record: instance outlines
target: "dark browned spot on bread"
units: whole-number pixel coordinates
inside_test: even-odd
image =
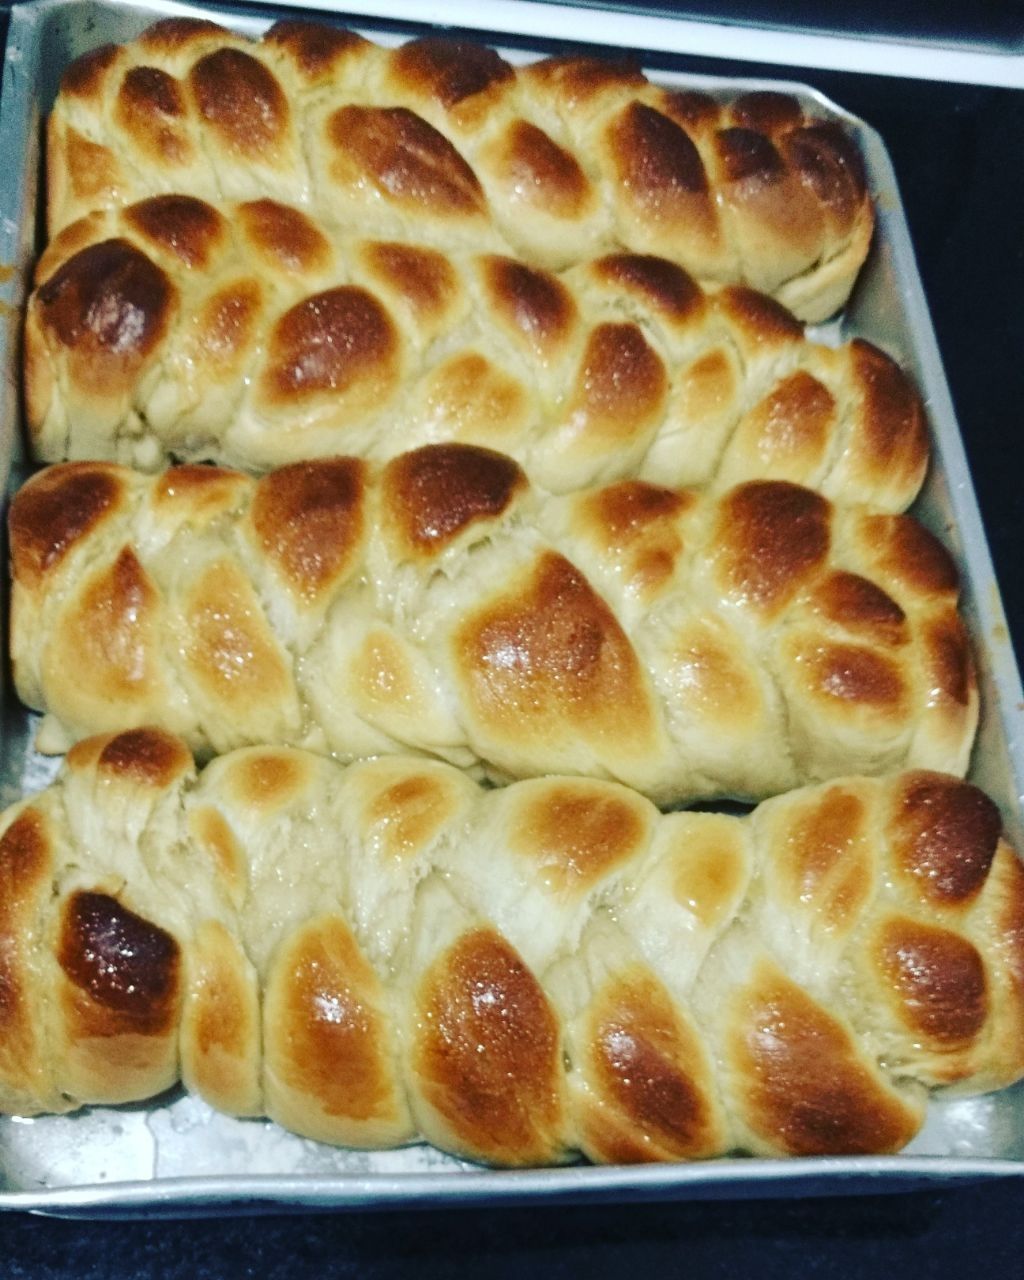
[[[69,899],[64,908],[57,953],[59,964],[69,979],[98,1005],[113,1014],[117,1028],[151,1036],[168,1032],[173,1025],[178,992],[180,957],[178,944],[170,934],[137,914],[106,893],[78,892]]]
[[[515,73],[496,51],[476,42],[453,40],[437,37],[425,37],[404,43],[392,56],[393,74],[401,81],[424,93],[428,93],[443,107],[451,109],[469,98],[514,80]]]
[[[467,688],[466,699],[493,733],[512,740],[519,751],[525,736],[551,734],[551,741],[573,741],[583,734],[598,745],[614,741],[617,758],[642,746],[649,749],[655,727],[651,698],[634,651],[613,612],[574,565],[554,553],[541,555],[527,580],[467,618],[455,639],[459,674]]]
[[[329,72],[348,55],[370,47],[370,42],[352,31],[317,23],[285,19],[275,23],[263,36],[263,43],[280,47],[290,53],[296,64],[308,79],[312,80]]]
[[[123,732],[110,739],[103,748],[98,759],[98,769],[139,784],[162,788],[167,787],[192,764],[192,757],[185,745],[178,737],[158,728],[143,727]]]
[[[674,321],[679,322],[698,314],[705,307],[705,296],[701,288],[681,267],[663,258],[647,255],[616,254],[607,256],[597,261],[594,268],[598,278],[632,293]]]
[[[354,458],[336,458],[291,465],[270,473],[258,482],[250,511],[253,527],[264,551],[303,599],[312,600],[328,588],[337,585],[351,570],[358,557],[364,531],[365,464]]]
[[[516,196],[543,210],[550,216],[569,218],[580,215],[585,206],[591,191],[590,184],[582,168],[572,154],[556,144],[550,136],[537,126],[522,119],[515,119],[508,127],[500,142],[498,166],[504,180]]]
[[[843,571],[835,571],[827,576],[814,591],[815,606],[829,619],[848,631],[884,644],[897,645],[905,643],[909,633],[906,616],[898,604],[876,584],[859,575]]]
[[[143,32],[139,39],[140,48],[157,52],[173,52],[189,44],[200,41],[206,37],[218,36],[231,37],[225,27],[210,20],[185,17],[171,17],[154,22]]]
[[[1002,830],[1001,816],[995,804],[979,788],[944,774],[921,772],[906,775],[897,792],[889,831],[896,865],[916,882],[918,889],[928,901],[950,905],[971,902],[980,891],[988,875]]]
[[[392,1115],[395,1107],[391,1030],[382,1007],[383,997],[380,982],[345,923],[337,918],[325,918],[308,925],[287,946],[275,980],[280,983],[278,1019],[269,1053],[281,1048],[283,1060],[273,1064],[288,1086],[302,1093],[306,1107],[311,1100],[329,1116],[364,1121]]]
[[[773,134],[798,126],[803,118],[802,109],[797,99],[790,95],[772,91],[755,91],[739,96],[732,105],[731,112],[734,123],[742,128]]]
[[[924,594],[948,594],[954,597],[959,589],[959,575],[953,558],[940,540],[912,517],[905,515],[872,515],[864,519],[864,539],[867,546],[873,549],[881,569],[895,578],[899,583]]]
[[[119,58],[120,50],[116,44],[105,44],[80,56],[72,61],[64,71],[60,85],[60,93],[64,95],[89,96],[97,92],[102,86],[106,71]]]
[[[428,446],[402,454],[387,465],[382,482],[385,504],[406,547],[415,552],[437,554],[462,532],[476,522],[495,519],[502,515],[526,485],[526,478],[517,464],[505,455],[475,446],[453,444]]]
[[[671,91],[664,93],[662,100],[664,112],[686,129],[701,130],[718,121],[721,113],[718,103],[708,94],[698,91]]]
[[[646,84],[646,78],[634,62],[624,59],[617,60],[571,55],[543,59],[526,68],[524,77],[548,88],[569,111],[615,88],[639,88]]]
[[[482,266],[483,279],[490,296],[490,305],[499,316],[507,321],[514,331],[522,335],[535,353],[541,357],[548,355],[551,349],[564,343],[570,335],[576,315],[576,308],[572,295],[556,276],[513,259],[494,255],[484,258]]]
[[[886,980],[890,983],[911,1033],[922,1036],[943,1048],[965,1046],[974,1041],[984,1026],[988,1009],[987,985],[984,964],[974,945],[963,936],[935,926],[906,918],[889,919],[882,927],[875,947],[875,960]]]
[[[390,199],[414,208],[447,215],[476,215],[484,211],[486,202],[475,173],[447,138],[416,114],[404,108],[373,108],[348,105],[335,112],[328,122],[328,138],[340,156],[354,162],[363,178],[368,178]]]
[[[262,63],[244,51],[228,47],[215,50],[198,61],[191,70],[189,78],[202,117],[232,150],[254,158],[269,159],[278,148],[287,131],[289,116],[288,102],[276,78]]]
[[[430,318],[441,313],[457,295],[459,287],[458,274],[451,260],[444,253],[419,245],[377,241],[364,245],[363,254],[372,271],[391,288],[399,292],[417,315],[424,318]]]
[[[14,580],[30,587],[35,586],[43,575],[59,564],[71,548],[101,523],[104,517],[123,501],[125,488],[119,469],[102,464],[70,463],[56,465],[39,473],[20,490],[13,500],[9,516],[9,532]]]
[[[905,710],[908,693],[906,682],[899,666],[875,649],[851,644],[825,643],[801,653],[800,659],[805,668],[807,684],[826,699],[837,703],[899,712]]]
[[[863,419],[867,447],[878,464],[883,467],[902,464],[912,473],[925,464],[929,447],[927,426],[924,411],[917,390],[898,364],[879,349],[861,339],[854,339],[850,349],[857,381],[863,400]]]
[[[622,547],[644,536],[651,526],[674,520],[695,503],[696,497],[690,492],[664,488],[642,481],[624,481],[599,489],[587,501],[609,546]]]
[[[186,109],[179,82],[162,69],[148,66],[138,66],[128,70],[122,82],[119,92],[120,105],[126,110],[137,110],[175,119],[182,117]]]
[[[732,183],[748,183],[767,184],[778,180],[785,172],[785,164],[769,138],[751,129],[736,127],[721,130],[716,137],[716,147],[726,181]]]
[[[413,1064],[427,1102],[442,1116],[460,1144],[481,1157],[515,1165],[549,1162],[557,1152],[561,1113],[561,1064],[558,1023],[539,984],[510,945],[492,929],[480,928],[464,934],[424,975],[415,999],[418,1029],[413,1048]]]
[[[927,656],[927,667],[932,683],[932,697],[936,702],[943,701],[961,708],[968,708],[976,688],[976,677],[969,635],[961,618],[951,609],[927,621],[923,630]]]
[[[787,308],[768,295],[743,286],[736,285],[723,288],[716,296],[716,303],[747,340],[759,345],[772,346],[794,343],[803,339],[804,330],[802,325]]]
[[[708,178],[699,152],[687,133],[673,120],[644,103],[634,102],[624,109],[611,126],[612,147],[621,178],[627,185],[634,200],[641,204],[670,207],[674,197],[707,196],[709,189]]]
[[[764,610],[775,610],[793,598],[803,584],[817,574],[830,552],[831,505],[821,496],[805,488],[780,481],[756,481],[734,488],[721,502],[710,546],[716,550],[720,577],[727,589],[743,602]]]
[[[696,1035],[682,1020],[670,997],[648,971],[638,968],[605,985],[588,1014],[587,1042],[598,1095],[612,1102],[625,1132],[618,1134],[616,1148],[629,1161],[664,1158],[701,1158],[714,1154],[721,1139],[708,1089],[710,1082],[706,1060]]]
[[[189,267],[204,268],[209,265],[212,250],[226,238],[226,223],[218,211],[202,200],[182,195],[160,195],[137,203],[125,211],[125,221],[142,236],[173,253]]]
[[[88,246],[69,259],[38,290],[34,298],[42,323],[64,346],[87,353],[102,352],[129,368],[134,368],[154,349],[167,327],[174,298],[173,287],[165,273],[142,252],[123,239],[112,239]]]
[[[830,210],[841,226],[849,225],[863,203],[867,192],[866,174],[859,148],[838,124],[821,122],[796,129],[781,140],[787,158],[821,203]]]
[[[730,1066],[736,1074],[736,1098],[752,1131],[795,1156],[883,1153],[899,1149],[915,1134],[919,1118],[890,1091],[880,1074],[872,1070],[859,1056],[849,1033],[805,992],[776,971],[765,968],[749,984],[737,990],[732,1003],[728,1040]]]
[[[643,808],[630,798],[605,789],[568,781],[558,784],[552,783],[534,794],[516,822],[511,841],[512,848],[536,862],[546,884],[556,895],[565,891],[586,892],[613,869],[638,854],[646,844],[648,821]]]
[[[265,376],[273,399],[288,402],[327,391],[343,393],[359,381],[386,382],[393,376],[398,357],[398,333],[388,313],[371,292],[357,286],[343,286],[311,296],[296,304],[276,322],[269,339],[269,360]]]
[[[247,235],[269,259],[285,270],[301,273],[323,269],[331,261],[331,249],[326,237],[306,215],[294,208],[269,199],[262,199],[239,205],[237,211]]]
[[[121,83],[115,107],[115,114],[119,124],[163,161],[174,164],[183,162],[189,158],[192,148],[183,128],[186,106],[180,83],[162,69],[146,66],[130,68]]]

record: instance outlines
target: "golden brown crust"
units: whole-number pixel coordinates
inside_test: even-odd
[[[124,240],[111,240],[82,249],[41,286],[37,294],[40,322],[69,353],[74,376],[85,389],[94,389],[100,394],[111,394],[106,384],[113,377],[127,382],[136,374],[166,332],[175,303],[175,290],[162,269]]]
[[[421,37],[397,48],[392,61],[391,74],[417,92],[433,97],[441,106],[450,111],[472,98],[480,102],[480,95],[488,95],[497,86],[511,83],[515,78],[515,71],[494,51],[472,41],[458,41],[437,37]]]
[[[656,753],[660,745],[654,701],[638,660],[614,614],[577,569],[562,556],[550,553],[542,557],[529,577],[467,617],[454,639],[455,676],[466,710],[500,754],[515,750],[525,737],[536,738],[543,758],[555,760],[573,738],[584,741],[600,762]]]
[[[572,332],[576,316],[574,300],[568,290],[555,276],[529,267],[516,260],[494,256],[483,260],[483,272],[493,312],[513,331],[524,338],[536,356],[543,361],[550,357],[551,351],[564,345]]]
[[[37,936],[44,905],[51,895],[54,857],[51,829],[42,811],[28,806],[8,823],[0,841],[0,1106],[6,1111],[30,1114],[42,1109],[63,1109],[53,1083],[53,1068],[49,1062],[45,1020],[36,979],[37,968],[31,953],[33,938]]]
[[[186,466],[153,478],[106,464],[65,464],[34,478],[12,502],[13,654],[18,691],[68,743],[90,733],[151,722],[180,733],[200,752],[264,740],[328,751],[345,758],[406,750],[457,757],[502,779],[559,771],[619,779],[663,803],[722,795],[755,799],[812,779],[909,767],[964,772],[978,715],[977,679],[944,556],[914,572],[905,557],[919,540],[911,522],[842,511],[818,494],[783,481],[751,482],[715,498],[640,481],[625,481],[557,500],[531,489],[522,470],[506,455],[472,445],[442,444],[409,451],[378,469],[349,457],[286,466],[257,480],[226,470]],[[93,675],[87,683],[72,676],[83,654]]]
[[[186,266],[202,269],[209,265],[214,248],[226,238],[226,223],[213,207],[200,200],[187,196],[169,195],[151,198],[131,207],[125,214],[127,223],[144,238],[176,255]]]
[[[268,1114],[321,1140],[357,1143],[394,1127],[397,1113],[400,1137],[406,1109],[396,1090],[393,1031],[388,1022],[383,987],[343,921],[328,916],[309,923],[276,960],[265,1002]],[[299,1112],[294,1098],[316,1099],[312,1120],[306,1103]]]
[[[649,813],[629,792],[615,793],[582,781],[575,783],[555,783],[541,791],[520,812],[511,847],[544,868],[545,884],[557,893],[566,892],[583,893],[606,877],[611,870],[633,858],[644,846],[648,837]]]
[[[396,239],[356,240],[334,221],[319,222],[301,209],[267,198],[215,205],[190,197],[159,195],[119,211],[98,212],[56,236],[42,259],[26,322],[25,367],[31,441],[40,460],[104,456],[152,465],[162,457],[217,461],[253,470],[343,451],[384,459],[415,444],[456,440],[501,448],[551,491],[567,492],[601,480],[638,475],[662,483],[723,487],[749,478],[789,479],[843,499],[902,511],[917,493],[928,460],[928,439],[919,397],[891,359],[858,340],[836,350],[808,341],[800,324],[779,303],[742,287],[706,292],[680,266],[656,256],[618,253],[600,257],[562,276],[504,254],[452,252]]]
[[[401,455],[384,470],[382,484],[384,505],[403,554],[435,556],[476,523],[500,518],[528,484],[525,475],[511,459],[494,451],[474,447],[436,445]]]
[[[275,471],[260,481],[253,496],[250,518],[262,551],[300,598],[310,600],[338,586],[354,568],[364,535],[365,466],[356,460],[343,458],[296,465]]]
[[[333,148],[334,171],[348,181],[370,182],[394,203],[412,212],[423,204],[450,217],[483,216],[486,207],[484,194],[476,175],[452,144],[436,129],[414,113],[402,107],[382,108],[347,106],[338,109],[330,119],[327,136]]]
[[[818,572],[826,562],[830,548],[830,510],[827,501],[809,490],[777,482],[751,482],[732,491],[721,504],[713,545],[719,546],[717,574],[725,592],[745,605],[770,614],[784,607]]]
[[[620,976],[601,991],[590,1010],[591,1023],[585,1036],[590,1041],[592,1090],[600,1100],[600,1109],[587,1120],[583,1147],[591,1158],[610,1163],[632,1163],[671,1159],[702,1159],[722,1149],[724,1135],[711,1095],[709,1062],[695,1030],[684,1022],[665,991],[644,968]]]
[[[596,201],[593,188],[576,158],[557,143],[539,127],[521,119],[515,119],[508,126],[493,151],[492,167],[499,186],[516,191],[520,200],[530,206],[567,220],[584,216]]]
[[[794,97],[760,92],[721,103],[700,92],[659,89],[632,64],[585,57],[554,57],[518,69],[478,42],[429,36],[387,49],[345,31],[293,19],[276,24],[258,41],[246,41],[204,22],[159,23],[132,46],[99,48],[69,66],[49,125],[49,224],[54,234],[98,204],[120,204],[175,187],[174,176],[189,171],[197,194],[211,196],[216,182],[252,200],[272,181],[278,193],[322,211],[335,207],[359,226],[370,211],[390,228],[416,223],[448,247],[463,243],[468,228],[500,252],[514,246],[539,265],[559,268],[611,249],[665,254],[706,280],[739,280],[787,292],[810,320],[820,320],[842,305],[867,251],[873,223],[872,205],[856,144],[837,123],[806,116]]]
[[[736,1153],[816,1156],[893,1152],[921,1127],[927,1088],[994,1089],[1024,1076],[1024,870],[1007,845],[964,783],[930,774],[844,779],[774,798],[746,818],[686,811],[665,815],[619,785],[559,776],[498,789],[475,787],[449,766],[392,757],[341,768],[302,752],[257,747],[220,758],[197,777],[179,741],[142,729],[82,744],[53,788],[0,818],[0,1109],[28,1112],[148,1098],[181,1078],[210,1104],[236,1114],[266,1115],[310,1139],[366,1147],[403,1145],[419,1134],[462,1157],[511,1166],[564,1161],[578,1152],[600,1161],[694,1160]],[[956,850],[970,869],[970,894],[935,896],[937,857],[905,871],[908,811],[921,849]]]
[[[878,963],[890,979],[895,997],[899,1000],[902,1015],[913,1031],[941,1048],[969,1045],[975,1041],[986,1021],[988,1001],[983,961],[972,943],[955,933],[910,919],[890,919],[882,928],[878,942]]]
[[[289,53],[295,65],[312,84],[326,77],[349,57],[364,50],[368,42],[356,33],[302,20],[284,19],[273,24],[263,37],[264,43],[277,47]]]
[[[331,260],[331,248],[327,238],[312,220],[295,208],[269,199],[261,199],[240,204],[237,208],[249,242],[257,246],[267,258],[279,267],[292,272],[313,272],[327,268]]]
[[[985,881],[1000,838],[1002,824],[998,809],[979,788],[940,774],[918,773],[907,775],[896,795],[896,808],[892,822],[895,862],[903,874],[912,877],[924,896],[939,906],[959,906],[970,902]]]
[[[40,472],[21,488],[16,512],[12,509],[9,519],[12,570],[17,579],[31,588],[56,568],[78,543],[107,519],[111,518],[125,502],[124,486],[118,469],[101,464],[69,464],[61,469]]]
[[[343,286],[312,297],[284,313],[270,335],[267,369],[263,379],[263,389],[269,403],[283,402],[289,405],[326,392],[370,402],[387,389],[396,377],[397,335],[387,314],[370,292],[353,286]]]
[[[208,54],[196,63],[189,74],[189,86],[194,94],[200,118],[225,142],[231,152],[266,159],[283,145],[289,121],[290,110],[280,85],[263,63],[238,49],[224,48]]]
[[[559,1155],[559,1131],[562,1126],[561,1065],[557,1021],[540,985],[506,941],[489,929],[468,932],[423,976],[415,997],[414,1006],[418,1032],[411,1069],[429,1107],[439,1113],[462,1149],[489,1162],[513,1165],[549,1163]],[[514,1092],[507,1088],[509,1079],[517,1082]]]
[[[920,1125],[920,1114],[903,1100],[889,1084],[880,1080],[857,1048],[850,1032],[782,974],[767,968],[754,975],[751,985],[737,993],[730,1029],[731,1064],[743,1077],[742,1104],[747,1122],[756,1136],[792,1155],[858,1154],[895,1151],[906,1144]]]

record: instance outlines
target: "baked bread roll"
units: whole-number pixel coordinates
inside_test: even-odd
[[[208,200],[272,198],[322,212],[364,235],[421,240],[439,247],[511,252],[553,270],[619,249],[668,257],[702,281],[741,282],[772,294],[804,320],[821,320],[842,307],[869,248],[874,216],[858,148],[837,122],[806,117],[796,99],[778,93],[751,93],[723,103],[703,93],[666,91],[629,66],[585,58],[554,58],[517,70],[493,51],[471,42],[424,37],[396,49],[380,47],[350,32],[296,21],[279,22],[255,43],[202,20],[160,21],[132,45],[101,47],[70,64],[48,123],[48,222],[51,235],[97,208],[180,191]]]
[[[56,785],[0,818],[0,1109],[21,1114],[147,1099],[181,1079],[215,1107],[240,1115],[266,1115],[311,1139],[364,1147],[390,1147],[418,1136],[467,1158],[510,1166],[561,1162],[577,1152],[602,1162],[697,1159],[741,1151],[784,1156],[884,1152],[901,1148],[921,1126],[929,1088],[980,1093],[1024,1075],[1024,870],[1001,834],[997,808],[970,784],[920,771],[882,780],[850,778],[771,799],[745,819],[707,813],[666,814],[618,784],[554,777],[483,792],[452,767],[398,756],[342,767],[317,756],[279,748],[250,748],[214,761],[199,778],[180,740],[143,728],[75,746]]]
[[[662,259],[616,254],[580,266],[561,278],[501,255],[446,254],[420,245],[353,239],[293,208],[265,200],[216,207],[188,196],[164,196],[83,219],[55,239],[41,261],[25,329],[27,414],[34,453],[42,460],[110,459],[155,469],[172,458],[210,460],[251,471],[342,452],[381,460],[423,443],[454,439],[500,449],[517,458],[540,485],[556,493],[634,474],[671,484],[724,486],[760,476],[789,479],[849,500],[901,511],[913,501],[928,461],[927,427],[918,395],[895,362],[859,339],[835,350],[807,340],[799,323],[765,296],[737,286],[705,294],[683,270]]]
[[[634,480],[557,499],[536,490],[507,456],[468,446],[436,445],[403,454],[378,470],[350,457],[293,465],[256,479],[194,464],[151,476],[106,463],[62,464],[39,473],[16,494],[9,516],[13,572],[11,648],[17,689],[28,706],[48,712],[38,744],[57,751],[86,734],[153,723],[180,734],[203,755],[261,742],[301,746],[346,759],[413,750],[500,780],[560,772],[612,778],[666,804],[718,796],[758,798],[826,777],[918,767],[964,772],[977,720],[978,695],[968,640],[957,612],[957,573],[943,547],[910,517],[833,507],[817,493],[783,482],[749,482],[715,500]]]

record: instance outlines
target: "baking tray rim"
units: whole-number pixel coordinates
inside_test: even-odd
[[[263,1211],[269,1206],[315,1211],[510,1206],[543,1198],[544,1205],[634,1200],[717,1199],[817,1198],[869,1194],[894,1194],[1024,1176],[1024,1161],[994,1158],[867,1156],[778,1159],[729,1159],[704,1163],[628,1166],[570,1166],[536,1169],[433,1173],[341,1175],[277,1174],[176,1176],[152,1180],[115,1181],[33,1191],[0,1192],[0,1210],[21,1210],[49,1216],[82,1218],[187,1217]]]
[[[542,1198],[545,1204],[601,1200],[831,1195],[907,1191],[920,1187],[1024,1176],[1024,1159],[980,1156],[898,1155],[884,1156],[729,1160],[646,1166],[570,1166],[533,1170],[489,1170],[363,1174],[225,1174],[87,1183],[16,1191],[0,1190],[0,1208],[72,1217],[196,1216],[207,1213],[255,1211],[269,1205],[311,1211],[509,1204]],[[941,466],[976,595],[974,602],[999,695],[989,713],[998,712],[1015,790],[1018,824],[1024,804],[1024,695],[964,450],[888,152],[878,132],[815,88],[795,79],[685,73],[687,80],[743,90],[769,86],[796,93],[854,128],[870,157],[870,169],[897,197],[878,201],[878,230],[894,256],[903,308],[910,319],[920,382],[933,428],[933,466]],[[7,322],[0,329],[0,363],[5,377],[0,392],[0,486],[4,486],[15,455],[18,390],[16,325],[25,281],[26,189],[27,173],[21,167],[0,194],[0,260],[11,272],[0,281],[0,300]],[[78,6],[75,0],[26,0],[11,7],[0,109],[0,156],[23,154],[26,129],[32,123],[32,84],[11,70],[19,66],[50,15]],[[206,15],[237,26],[297,11],[291,0],[282,9],[179,4],[172,0],[99,0],[91,7],[149,15]],[[314,0],[307,12],[369,30],[380,25],[379,15],[341,14]],[[492,36],[482,0],[474,27]],[[527,28],[521,34],[527,41],[536,35]]]

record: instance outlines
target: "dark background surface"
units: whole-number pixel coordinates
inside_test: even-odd
[[[1023,1178],[930,1192],[842,1199],[449,1211],[283,1217],[270,1215],[185,1222],[74,1223],[14,1214],[0,1216],[0,1280],[145,1280],[204,1280],[208,1277],[389,1277],[620,1276],[642,1280],[648,1275],[794,1277],[914,1277],[990,1275],[1010,1279],[1024,1274],[1024,1182]],[[1024,652],[1024,500],[1020,486],[1024,389],[1024,92],[781,69],[767,70],[816,85],[882,133],[896,169],[1018,656]],[[752,65],[694,62],[682,65],[737,74],[758,73]],[[1020,19],[1021,8],[1007,1],[991,11]],[[948,7],[930,4],[927,8],[948,26]],[[680,8],[691,13],[702,5],[681,0]],[[444,17],[441,4],[423,15]]]

